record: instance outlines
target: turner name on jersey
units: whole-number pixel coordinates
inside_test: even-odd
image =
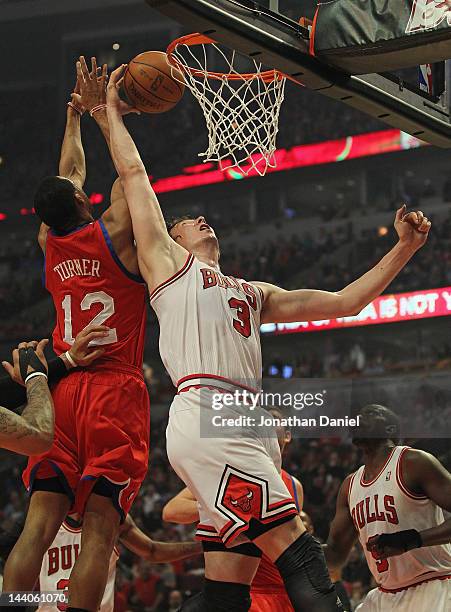
[[[62,282],[75,276],[91,276],[100,277],[100,260],[84,259],[69,259],[62,261],[53,267],[53,271],[57,273]]]

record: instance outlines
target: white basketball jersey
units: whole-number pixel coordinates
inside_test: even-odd
[[[401,555],[378,561],[367,551],[366,546],[369,539],[377,535],[411,529],[422,531],[440,524],[445,521],[442,509],[428,498],[408,491],[402,480],[402,457],[408,447],[396,445],[376,478],[369,482],[364,481],[365,466],[361,466],[351,478],[348,496],[349,509],[370,569],[378,585],[389,590],[400,589],[430,579],[451,574],[451,546],[447,544],[415,549]]]
[[[73,528],[63,522],[52,544],[44,556],[39,579],[40,591],[48,592],[63,591],[67,592],[68,588],[70,575],[80,551],[81,541],[81,528]],[[108,577],[104,595],[99,610],[103,612],[113,612],[114,606],[114,592],[116,565],[119,555],[115,546],[110,561]],[[58,612],[66,609],[67,604],[41,604],[37,612]]]
[[[201,387],[206,380],[223,379],[254,388],[260,388],[262,371],[261,352],[259,333],[262,302],[262,293],[259,288],[241,279],[225,276],[219,271],[189,255],[183,267],[171,278],[157,287],[150,296],[151,304],[157,314],[160,325],[160,353],[164,364],[175,386],[179,387],[185,379],[190,378],[190,386],[194,386],[194,374]]]

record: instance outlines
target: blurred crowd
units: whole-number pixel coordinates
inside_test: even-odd
[[[64,128],[66,101],[54,87],[47,85],[31,92],[27,90],[7,91],[2,93],[2,113],[0,119],[0,141],[2,145],[0,169],[0,191],[6,200],[31,200],[34,188],[43,176],[56,173],[59,149]],[[201,110],[196,100],[187,94],[176,110],[176,121],[173,113],[164,113],[160,115],[129,116],[127,123],[150,173],[157,178],[180,173],[183,167],[199,163],[198,154],[204,151],[207,145],[207,131]],[[296,145],[343,137],[386,128],[384,124],[354,110],[290,84],[287,89],[281,117],[277,144],[278,148],[289,148]],[[113,169],[105,144],[95,123],[88,115],[82,119],[82,134],[88,172],[88,187],[101,192],[107,192],[113,180]],[[33,113],[29,112],[31,94],[33,101]],[[314,110],[315,121],[311,120]]]
[[[246,247],[229,242],[221,251],[221,267],[224,273],[239,278],[260,279],[288,288],[313,288],[335,291],[343,288],[374,265],[391,247],[395,241],[394,231],[390,230],[385,236],[379,236],[376,230],[357,232],[350,221],[346,228],[343,224],[323,226],[317,234],[292,235],[281,231],[272,238],[252,242]],[[50,299],[42,285],[43,258],[32,233],[25,237],[18,233],[12,233],[4,236],[0,246],[0,308],[3,315],[0,325],[0,338],[3,340],[29,334],[47,335],[51,332],[54,314]],[[451,285],[451,220],[450,217],[435,224],[428,241],[419,256],[414,257],[387,289],[391,292],[401,292],[446,286]]]

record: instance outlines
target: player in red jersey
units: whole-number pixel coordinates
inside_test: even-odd
[[[77,333],[89,324],[105,324],[109,327],[96,342],[102,355],[96,363],[82,371],[75,371],[55,385],[52,392],[56,415],[54,444],[48,453],[31,457],[23,478],[32,495],[24,529],[6,564],[3,587],[7,591],[23,591],[32,589],[38,577],[43,557],[70,509],[84,515],[81,551],[71,575],[68,611],[97,611],[105,588],[109,561],[121,522],[127,514],[148,469],[149,399],[142,372],[146,310],[146,288],[139,277],[130,217],[120,183],[116,180],[111,193],[111,205],[98,221],[94,221],[89,200],[83,189],[86,171],[80,131],[80,116],[84,109],[90,111],[109,142],[105,104],[106,65],[99,79],[94,57],[92,71],[88,72],[84,59],[77,63],[79,94],[74,93],[69,107],[58,175],[41,181],[35,196],[35,210],[43,223],[39,235],[39,242],[45,254],[45,284],[53,298],[57,320],[53,338],[55,352],[64,354],[71,346]]]
[[[249,612],[293,612],[293,608],[287,594],[282,578],[275,564],[254,545],[250,544],[246,546],[247,553],[253,556],[262,557],[251,586],[251,597],[252,601]],[[199,521],[198,505],[195,498],[186,487],[176,496],[167,503],[163,510],[163,520],[178,523],[190,523]],[[300,481],[282,469],[281,476],[293,498],[299,513],[301,513],[303,504],[303,489]],[[275,428],[282,456],[287,445],[291,442],[291,432],[287,426],[281,423],[283,415],[279,410],[274,408],[269,411],[276,420]]]

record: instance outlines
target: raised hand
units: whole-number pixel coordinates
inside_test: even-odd
[[[19,384],[24,385],[24,381],[28,374],[38,371],[46,374],[48,369],[47,362],[44,353],[44,348],[48,343],[48,339],[44,339],[39,342],[35,341],[19,343],[18,348],[13,350],[12,357],[13,364],[4,360],[1,364],[12,379]]]
[[[130,113],[141,114],[140,111],[121,99],[119,95],[119,91],[122,85],[127,64],[122,64],[111,73],[107,87],[107,105],[117,109],[122,116]]]
[[[413,249],[416,250],[422,247],[426,242],[431,226],[431,222],[423,215],[422,211],[411,212],[407,213],[405,203],[402,207],[397,210],[395,218],[394,226],[400,241],[408,245]]]
[[[95,57],[91,57],[91,71],[89,71],[84,56],[80,56],[79,60],[76,64],[77,76],[77,84],[79,89],[79,93],[75,91],[72,95],[77,103],[90,112],[97,106],[106,104],[107,63],[102,65],[100,76],[99,73],[100,69],[97,65],[97,61]]]
[[[101,325],[92,325],[85,328],[77,334],[74,343],[68,352],[73,362],[78,366],[86,367],[87,366],[104,354],[105,350],[102,348],[94,348],[89,346],[92,341],[99,338],[107,337],[110,330],[107,326]]]

